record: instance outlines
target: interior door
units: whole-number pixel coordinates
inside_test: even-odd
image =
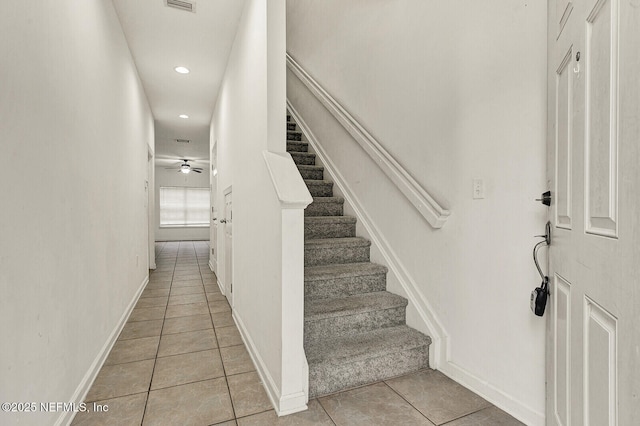
[[[224,223],[225,245],[225,294],[232,308],[233,306],[233,251],[232,247],[233,241],[232,203],[232,194],[230,190],[225,191],[225,214]]]
[[[211,191],[210,206],[211,204],[210,244],[210,261],[213,272],[217,275],[218,273],[218,225],[219,221],[218,216],[219,213],[217,207],[218,203],[216,198],[217,194],[217,158],[216,151],[217,141],[213,145],[210,158],[211,170],[210,177]]]
[[[548,41],[548,179],[553,196],[550,213],[553,230],[549,255],[550,300],[547,315],[547,425],[640,425],[640,216],[639,212],[640,182],[640,0],[589,0],[581,1],[551,0],[549,4]]]

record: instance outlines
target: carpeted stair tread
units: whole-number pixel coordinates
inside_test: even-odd
[[[356,218],[351,216],[326,216],[305,217],[304,224],[304,239],[331,238],[355,237],[356,231]]]
[[[431,342],[431,338],[405,325],[371,331],[355,336],[347,336],[310,342],[305,348],[308,363],[315,366],[319,364],[332,365],[340,364],[351,361],[362,360],[418,347],[428,346]]]
[[[336,264],[327,265],[311,266],[305,268],[304,277],[305,282],[341,278],[356,277],[381,274],[385,274],[389,271],[385,266],[368,262],[364,262],[360,263]]]
[[[307,300],[305,306],[305,321],[309,321],[335,317],[339,317],[361,313],[407,306],[407,299],[397,295],[384,291],[370,293],[329,299]]]
[[[321,248],[344,247],[369,247],[371,244],[371,242],[361,237],[349,237],[347,238],[334,238],[312,239],[305,241],[305,248]]]
[[[333,182],[324,180],[304,180],[305,183],[312,197],[317,197],[319,196],[328,197],[333,195]]]
[[[310,223],[322,224],[343,223],[355,224],[357,220],[352,216],[346,216],[323,216],[311,217],[305,218],[305,222]]]
[[[340,203],[340,204],[344,203],[344,199],[345,198],[333,196],[335,197],[313,197],[313,199],[312,203],[322,204],[327,203]]]
[[[311,165],[297,165],[297,168],[300,170],[315,170],[324,171],[324,167],[323,166]]]
[[[308,152],[308,143],[304,141],[287,141],[286,146],[286,150],[291,153],[292,152]]]
[[[302,139],[303,133],[300,131],[291,131],[287,130],[287,141],[301,141]]]
[[[316,154],[305,152],[290,152],[290,154],[296,165],[315,165],[315,160]]]
[[[298,169],[301,175],[304,180],[323,180],[324,176],[324,167],[320,166],[310,165],[297,165]]]

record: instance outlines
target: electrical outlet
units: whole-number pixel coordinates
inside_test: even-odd
[[[473,199],[484,199],[485,197],[485,188],[483,179],[473,179]]]

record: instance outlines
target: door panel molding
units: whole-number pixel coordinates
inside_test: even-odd
[[[583,365],[584,367],[583,378],[584,399],[583,397],[584,426],[618,425],[618,399],[617,384],[618,380],[617,345],[617,318],[612,315],[589,297],[584,295],[584,304]],[[591,386],[592,380],[598,386]]]
[[[555,134],[556,156],[555,166],[556,170],[556,197],[557,201],[555,225],[560,228],[572,229],[571,214],[572,197],[571,193],[572,185],[572,156],[573,98],[573,71],[570,66],[573,56],[573,46],[570,46],[556,71],[556,130]]]
[[[554,412],[557,424],[564,426],[569,426],[571,423],[571,356],[571,284],[564,278],[556,273],[554,279],[555,285],[553,317],[554,331],[554,375],[555,379],[554,384]]]
[[[585,56],[586,88],[585,119],[585,229],[587,233],[616,238],[618,234],[618,77],[619,68],[618,53],[618,39],[619,25],[618,0],[598,0],[586,20],[586,49]]]

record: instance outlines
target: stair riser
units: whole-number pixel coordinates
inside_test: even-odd
[[[309,365],[309,399],[369,383],[410,373],[429,366],[428,351],[428,346],[421,346],[401,352],[392,353],[382,356],[356,362],[337,365]]]
[[[318,203],[314,202],[307,206],[304,212],[304,216],[308,217],[321,216],[342,216],[344,211],[343,207],[343,203],[335,202],[337,203]]]
[[[304,228],[304,239],[332,238],[355,237],[356,231],[356,223],[305,223]]]
[[[307,186],[312,197],[332,197],[333,195],[332,186],[333,188],[333,183],[330,182],[326,183],[308,183],[307,181]]]
[[[315,154],[305,154],[292,152],[290,153],[293,159],[295,164],[300,165],[315,165]]]
[[[299,169],[301,175],[303,179],[308,180],[323,180],[324,177],[322,169]]]
[[[405,306],[388,309],[384,309],[347,315],[326,318],[315,320],[305,320],[304,331],[304,340],[305,344],[318,339],[350,336],[354,336],[360,333],[393,326],[404,325],[406,312]]]
[[[364,247],[339,247],[317,248],[305,248],[304,257],[304,262],[305,266],[314,266],[330,264],[342,263],[369,262],[369,246]]]
[[[345,277],[310,281],[305,281],[305,299],[319,299],[343,297],[359,294],[383,291],[386,289],[386,274]]]
[[[297,142],[287,141],[287,148],[286,148],[288,152],[308,152],[308,144],[304,142]]]
[[[290,131],[295,131],[297,130],[297,126],[296,123],[287,122],[287,130]]]
[[[301,141],[302,139],[302,135],[301,133],[288,131],[287,134],[287,140],[290,141]]]

